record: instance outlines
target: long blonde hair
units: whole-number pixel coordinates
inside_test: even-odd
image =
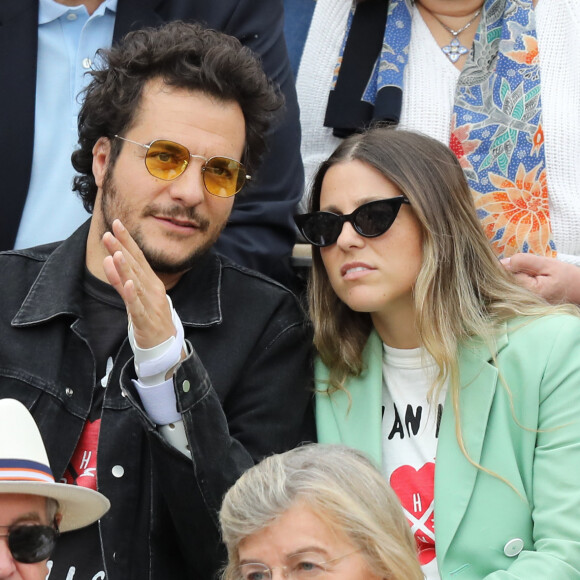
[[[417,557],[415,541],[397,497],[384,478],[361,452],[341,445],[310,444],[267,458],[243,474],[225,496],[220,513],[222,536],[228,551],[228,564],[222,580],[238,580],[239,546],[242,540],[262,530],[299,502],[306,505],[335,532],[345,537],[360,551],[371,570],[379,576],[393,580],[424,580]]]
[[[319,211],[322,182],[329,168],[339,163],[358,160],[376,169],[408,198],[423,230],[422,266],[414,287],[415,322],[422,344],[437,362],[439,373],[430,395],[437,391],[449,378],[454,405],[457,409],[459,391],[457,354],[459,345],[469,337],[480,336],[493,349],[494,338],[499,324],[517,316],[534,317],[556,312],[578,313],[578,309],[571,305],[551,306],[542,299],[518,285],[495,256],[478,220],[470,190],[458,160],[448,147],[425,135],[386,127],[374,127],[363,133],[351,136],[342,142],[331,157],[321,165],[313,183],[309,211]],[[371,315],[353,311],[338,298],[331,286],[322,262],[319,248],[313,247],[313,264],[308,292],[310,313],[314,326],[314,341],[321,359],[330,370],[330,391],[344,388],[343,383],[348,376],[360,374],[363,369],[362,352],[372,329]]]

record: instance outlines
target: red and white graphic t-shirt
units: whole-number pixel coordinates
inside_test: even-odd
[[[441,391],[438,402],[428,403],[427,394],[437,374],[437,367],[431,356],[422,348],[403,350],[383,345],[383,418],[382,425],[383,447],[383,473],[400,499],[406,516],[412,528],[417,544],[420,563],[427,580],[440,580],[435,552],[434,505],[434,475],[438,433],[446,388]]]
[[[89,344],[95,363],[95,372],[93,377],[80,378],[79,388],[92,389],[92,398],[90,410],[75,450],[61,479],[61,483],[82,486],[98,491],[98,445],[101,426],[102,411],[108,388],[119,389],[118,384],[109,385],[110,374],[113,369],[113,361],[127,335],[127,322],[126,311],[123,301],[112,286],[96,278],[86,270],[84,279],[83,310],[84,333]],[[106,572],[102,545],[98,522],[89,526],[61,536],[52,557],[47,563],[49,573],[45,580],[105,580],[109,577]],[[95,383],[90,383],[94,376]]]

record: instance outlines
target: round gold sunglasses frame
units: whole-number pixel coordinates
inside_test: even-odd
[[[173,145],[176,149],[181,151],[190,158],[200,159],[205,162],[201,168],[204,186],[207,191],[211,194],[218,197],[231,197],[236,194],[242,189],[246,182],[251,180],[251,176],[245,173],[245,169],[244,165],[235,159],[223,156],[215,156],[208,158],[201,155],[191,154],[185,146],[170,140],[162,139],[157,139],[148,144],[144,144],[121,136],[116,134],[115,138],[128,142],[143,148],[149,152],[155,143],[168,143]],[[225,160],[229,162],[233,162],[243,177],[241,180],[239,176],[235,178],[235,186],[227,189],[216,184],[216,189],[212,190],[212,186],[208,186],[206,178],[209,175],[207,169],[213,169],[210,163],[215,160]],[[148,172],[154,177],[166,181],[171,181],[183,174],[189,165],[188,160],[184,160],[181,168],[174,170],[175,174],[170,177],[164,177],[160,174],[156,174],[150,167],[148,163],[149,156],[146,153],[145,160],[145,165]],[[215,178],[217,179],[217,176],[210,174]]]

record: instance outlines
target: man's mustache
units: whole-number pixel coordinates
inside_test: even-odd
[[[192,222],[199,230],[203,232],[207,231],[210,225],[210,221],[206,218],[200,216],[195,207],[184,207],[176,205],[169,207],[148,206],[144,211],[144,217],[153,216],[159,218],[181,221]]]

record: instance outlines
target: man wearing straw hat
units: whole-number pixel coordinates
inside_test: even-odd
[[[93,523],[106,513],[110,506],[109,502],[102,494],[90,489],[55,482],[40,433],[34,420],[24,405],[15,399],[1,399],[0,404],[0,580],[10,579],[35,580],[44,579],[50,567],[47,562],[55,546],[59,533],[78,529]]]
[[[312,437],[310,331],[296,297],[286,288],[217,254],[212,248],[231,213],[235,197],[256,168],[271,120],[282,104],[280,96],[268,80],[258,60],[233,37],[192,24],[173,22],[161,28],[136,30],[103,56],[104,62],[93,74],[79,117],[79,148],[72,157],[78,176],[74,185],[93,217],[64,242],[0,254],[0,397],[18,398],[30,409],[41,431],[56,480],[100,490],[111,502],[110,512],[96,524],[62,537],[53,556],[50,580],[211,580],[226,556],[219,536],[218,513],[223,495],[236,479],[263,456],[289,449]]]

